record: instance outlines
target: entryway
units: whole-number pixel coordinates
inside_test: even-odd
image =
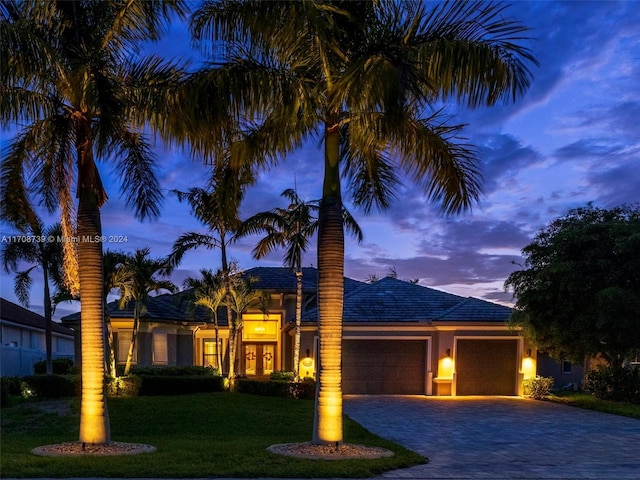
[[[246,343],[243,345],[244,355],[244,371],[247,376],[265,376],[269,375],[275,370],[277,343]]]

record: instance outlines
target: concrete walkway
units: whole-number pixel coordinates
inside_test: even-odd
[[[640,420],[617,416],[546,402],[513,397],[478,397],[454,398],[411,396],[346,396],[344,406],[345,413],[371,431],[396,442],[429,458],[429,464],[388,472],[377,478],[383,479],[406,478],[433,479],[603,479],[617,480],[640,479]]]

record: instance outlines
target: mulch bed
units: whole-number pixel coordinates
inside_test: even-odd
[[[37,447],[31,451],[32,453],[39,456],[105,456],[134,455],[153,452],[157,449],[150,445],[135,443],[113,442],[104,445],[92,444],[83,444],[80,442],[66,442],[64,443],[48,445]]]
[[[373,459],[393,456],[393,452],[383,448],[344,443],[337,445],[319,445],[308,442],[302,443],[294,443],[280,444],[272,445],[266,449],[271,452],[282,455],[301,458],[311,459],[334,460],[357,459]]]

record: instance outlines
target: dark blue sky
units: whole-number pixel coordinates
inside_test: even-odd
[[[385,276],[393,267],[401,278],[420,278],[420,283],[465,296],[473,296],[508,303],[512,295],[503,291],[503,281],[521,260],[520,250],[531,241],[534,234],[551,220],[589,202],[605,208],[640,201],[640,10],[638,2],[595,1],[545,2],[514,2],[507,13],[531,28],[531,48],[540,63],[530,90],[517,103],[469,112],[450,105],[447,113],[455,114],[457,123],[469,123],[463,134],[479,148],[484,168],[484,196],[472,212],[456,217],[442,217],[434,206],[427,203],[417,187],[407,183],[389,210],[368,215],[352,209],[364,231],[366,240],[360,245],[348,240],[346,244],[346,275],[363,281],[370,274]],[[104,235],[124,235],[128,241],[104,247],[129,251],[149,246],[154,257],[168,254],[175,239],[186,231],[203,231],[189,213],[187,206],[178,203],[168,190],[204,186],[207,169],[183,153],[158,149],[159,177],[166,196],[161,217],[152,223],[138,223],[119,196],[119,186],[109,167],[101,166],[111,198],[102,211]],[[270,172],[263,173],[257,185],[249,190],[242,208],[243,217],[284,204],[279,194],[296,183],[301,198],[312,199],[320,198],[322,175],[322,152],[317,144],[311,142]],[[195,275],[201,267],[218,268],[220,255],[214,250],[188,253],[173,280],[180,285],[186,276]],[[176,24],[169,39],[157,49],[169,56],[183,56],[188,49],[188,34]],[[255,239],[248,238],[232,246],[230,253],[244,269],[258,264],[249,255]],[[15,302],[12,279],[4,273],[0,284],[2,296]],[[42,312],[41,283],[33,284],[31,309]],[[260,265],[281,265],[281,254],[277,251]],[[78,304],[59,305],[56,317],[78,309]],[[305,257],[305,265],[315,265],[315,244]],[[2,224],[0,236],[12,233]],[[8,136],[2,135],[3,149]]]

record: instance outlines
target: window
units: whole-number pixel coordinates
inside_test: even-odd
[[[168,356],[167,333],[165,330],[153,330],[153,364],[166,365],[168,364]]]
[[[222,339],[218,339],[218,348],[216,348],[216,343],[215,339],[208,338],[203,340],[203,366],[215,368],[219,368],[218,361],[219,361],[219,357],[218,353],[222,354]]]
[[[118,341],[117,355],[118,353],[117,361],[122,364],[126,363],[132,337],[132,330],[118,330]],[[132,363],[137,363],[137,344],[134,349]]]
[[[562,364],[562,373],[571,373],[572,371],[572,363],[568,361],[563,361]]]

